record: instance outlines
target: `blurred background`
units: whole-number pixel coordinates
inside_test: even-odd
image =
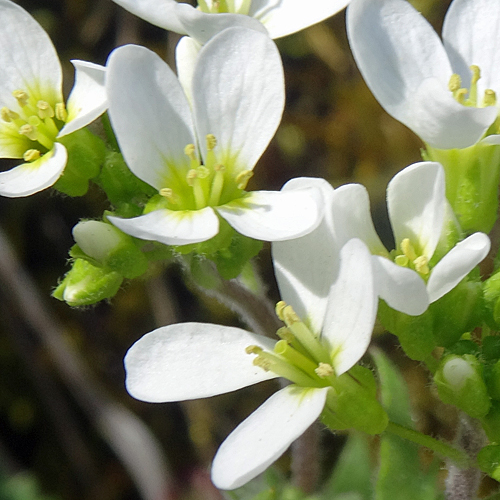
[[[86,308],[73,309],[49,295],[68,268],[68,251],[73,243],[71,228],[82,218],[98,218],[108,206],[103,194],[94,185],[85,197],[72,199],[48,190],[27,198],[0,200],[0,472],[3,478],[0,499],[128,500],[143,499],[211,500],[223,498],[210,483],[209,464],[222,439],[276,388],[272,382],[208,400],[171,404],[147,404],[132,399],[124,389],[123,357],[130,345],[148,331],[164,324],[188,320],[240,325],[236,316],[215,300],[186,285],[181,270],[172,265],[154,277],[127,282],[113,300]],[[363,183],[370,193],[375,222],[388,246],[392,244],[385,208],[385,188],[392,175],[420,158],[420,141],[414,134],[386,114],[372,96],[358,73],[347,43],[343,11],[329,20],[278,41],[285,68],[287,104],[280,129],[256,168],[248,189],[279,189],[288,179],[298,176],[324,177],[335,186],[349,182]],[[138,19],[108,0],[36,0],[17,2],[31,13],[48,32],[61,58],[66,96],[73,83],[72,58],[105,64],[109,53],[120,44],[137,43],[154,49],[173,67],[173,51],[179,37]],[[420,430],[451,438],[454,416],[429,393],[425,373],[401,354],[392,336],[379,331],[373,342],[383,348],[401,369],[408,381]],[[322,477],[326,477],[345,439],[322,431]],[[439,31],[449,0],[417,0],[412,2]],[[278,301],[268,245],[257,259],[272,302]],[[286,454],[276,466],[286,474],[290,460]],[[14,164],[2,159],[0,171]],[[13,496],[16,490],[26,496]]]

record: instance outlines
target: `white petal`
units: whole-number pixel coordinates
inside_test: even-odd
[[[426,256],[430,260],[441,235],[446,207],[444,170],[440,163],[434,162],[420,162],[409,166],[400,172],[390,181],[387,191],[388,212],[395,238],[396,248],[400,245],[403,239],[408,238],[415,247],[417,254]]]
[[[233,431],[223,443],[219,449],[213,461],[211,474],[213,483],[219,488],[225,490],[233,489],[243,485],[258,475],[282,455],[291,444],[295,440],[316,420],[323,410],[326,399],[328,388],[313,389],[299,387],[292,385],[284,388],[272,396]]]
[[[145,335],[130,348],[124,360],[126,372],[126,386],[129,393],[136,399],[151,402],[169,402],[201,398],[229,392],[258,382],[277,377],[271,373],[253,365],[254,356],[246,353],[245,348],[250,345],[255,345],[271,351],[276,343],[262,336],[237,328],[210,324],[194,323],[182,323],[167,326],[157,329]]]
[[[377,256],[373,256],[373,266],[378,294],[390,307],[396,310],[412,316],[416,316],[424,313],[428,307],[429,301],[426,285],[420,276],[413,270],[396,265],[395,263],[386,258]]]
[[[350,0],[309,0],[306,7],[303,0],[284,0],[279,2],[267,0],[252,0],[249,15],[261,21],[268,31],[271,38],[277,38],[285,36],[304,29],[325,19],[335,14],[347,6]]]
[[[177,15],[177,2],[174,0],[112,0],[116,3],[130,12],[152,24],[171,31],[182,34],[186,34],[184,28]]]
[[[2,70],[2,77],[0,81],[0,95],[2,99],[2,106],[6,106],[16,111],[18,110],[17,102],[12,95],[13,91],[18,89],[26,91],[37,100],[42,99],[49,102],[52,106],[62,101],[62,73],[59,59],[50,39],[41,26],[23,9],[14,3],[7,0],[0,0],[0,66]]]
[[[463,106],[456,101],[448,90],[434,77],[423,81],[419,88],[410,98],[406,108],[408,118],[402,119],[396,116],[432,147],[443,149],[466,148],[477,142],[496,118],[497,112],[495,107],[480,108]]]
[[[112,216],[108,216],[109,221],[124,232],[132,236],[142,239],[156,241],[169,245],[183,245],[205,241],[216,235],[219,229],[219,220],[210,206],[201,210],[187,211],[173,211],[165,209],[156,210],[145,215],[127,219]]]
[[[218,212],[232,227],[245,236],[264,241],[282,241],[300,237],[314,230],[322,219],[322,208],[319,196],[314,189],[303,189],[291,192],[261,191],[250,192],[242,198],[215,208]]]
[[[73,60],[72,62],[76,70],[74,86],[69,96],[67,103],[68,118],[66,124],[60,132],[58,136],[59,137],[69,134],[89,124],[102,114],[107,109],[107,100],[105,86],[106,67],[85,61]]]
[[[470,236],[456,245],[453,249],[445,255],[431,271],[431,274],[427,284],[427,288],[430,302],[436,301],[452,289],[478,264],[485,258],[489,251],[490,247],[490,240],[486,234],[478,232]]]
[[[362,357],[369,345],[377,312],[378,299],[372,266],[372,257],[367,247],[361,240],[352,239],[343,246],[340,253],[340,268],[338,276],[330,290],[322,335],[322,339],[330,344],[332,356],[332,364],[337,375],[340,375],[348,370]]]
[[[496,145],[500,145],[500,135],[496,134],[493,134],[486,137],[480,141],[481,144]]]
[[[241,27],[261,32],[267,34],[266,30],[262,24],[249,16],[229,13],[217,14],[205,13],[184,3],[177,4],[176,15],[183,28],[182,33],[187,34],[201,44],[204,44],[217,34],[229,28],[236,27]]]
[[[189,101],[192,103],[192,80],[197,58],[201,47],[195,40],[186,36],[180,39],[176,46],[175,55],[178,78]]]
[[[365,187],[359,184],[348,184],[335,189],[333,194],[331,207],[335,233],[340,245],[344,244],[349,240],[353,238],[359,238],[367,245],[372,253],[382,255],[387,254],[387,251],[382,243],[375,230],[371,216],[369,196]]]
[[[359,68],[365,80],[377,99],[388,112],[405,124],[407,102],[425,78],[435,77],[446,87],[452,72],[446,53],[438,36],[430,24],[405,0],[353,0],[347,10],[347,24],[350,45]]]
[[[157,189],[169,187],[169,166],[174,166],[181,171],[187,172],[190,167],[189,159],[183,151],[186,145],[195,143],[190,107],[180,84],[172,70],[153,52],[143,47],[128,45],[114,50],[108,60],[106,80],[110,118],[122,152],[129,167],[134,174]]]
[[[282,189],[285,192],[311,187],[319,189],[323,199],[325,215],[316,229],[303,237],[281,242],[272,242],[272,254],[275,273],[279,288],[281,297],[287,304],[291,305],[302,320],[307,322],[314,332],[319,334],[322,329],[330,288],[338,272],[338,254],[340,250],[333,228],[331,217],[331,211],[332,199],[334,191],[331,185],[323,179],[296,178],[285,184]]]
[[[407,126],[433,147],[444,149],[468,147],[476,143],[495,118],[495,114],[489,109],[480,109],[463,106],[456,102],[447,88],[452,70],[447,54],[438,36],[428,22],[405,0],[353,0],[348,8],[347,24],[350,44],[358,66],[367,84],[377,99],[387,112]]]
[[[204,138],[207,134],[213,134],[217,139],[217,146],[214,151],[220,164],[239,170],[251,170],[266,148],[280,123],[284,105],[284,85],[282,64],[277,48],[269,37],[256,31],[239,28],[231,28],[213,38],[200,52],[193,82],[193,92],[196,126],[204,157],[206,149]]]
[[[500,53],[498,46],[500,39],[500,2],[488,0],[454,0],[447,12],[443,27],[443,40],[453,66],[453,70],[461,75],[463,81],[461,85],[469,89],[470,81],[470,74],[469,65],[479,65],[481,72],[481,78],[478,82],[478,96],[482,97],[485,89],[492,89],[496,91],[497,95],[500,90]]]
[[[61,175],[66,165],[67,159],[67,152],[65,147],[61,144],[55,143],[54,148],[39,159],[30,163],[25,163],[5,172],[0,172],[0,196],[11,197],[22,197],[31,195],[53,185]]]

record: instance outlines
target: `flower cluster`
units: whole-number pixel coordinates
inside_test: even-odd
[[[109,207],[99,220],[83,220],[73,229],[72,267],[53,293],[55,297],[77,307],[115,296],[124,280],[146,275],[161,262],[179,261],[198,285],[212,287],[223,279],[241,278],[264,241],[271,242],[274,269],[282,300],[276,306],[277,316],[284,324],[274,339],[239,328],[201,323],[183,323],[161,327],[136,341],[125,357],[126,389],[135,398],[149,402],[168,402],[208,397],[281,376],[288,382],[230,434],[218,451],[212,466],[212,482],[221,489],[238,488],[266,469],[318,418],[331,430],[355,429],[377,435],[390,428],[389,415],[377,398],[377,381],[371,369],[359,364],[368,350],[376,319],[398,337],[407,356],[428,363],[441,399],[480,420],[491,441],[499,441],[500,353],[486,348],[500,329],[500,263],[486,281],[477,267],[490,252],[489,232],[497,220],[500,149],[498,113],[500,3],[489,0],[453,0],[445,20],[442,42],[426,20],[405,0],[309,0],[306,9],[296,0],[199,0],[197,7],[171,0],[114,0],[120,5],[155,25],[184,35],[176,49],[177,74],[155,52],[134,44],[113,49],[105,67],[75,60],[75,86],[64,104],[61,66],[49,37],[27,12],[9,0],[0,0],[0,60],[5,74],[0,85],[0,150],[2,157],[22,158],[24,163],[0,174],[0,195],[11,197],[29,196],[51,186],[71,196],[83,195],[92,181],[109,197]],[[387,207],[395,244],[388,250],[378,236],[371,218],[368,191],[358,183],[333,188],[325,179],[300,177],[288,181],[280,191],[247,191],[253,171],[279,126],[286,103],[282,61],[274,40],[330,17],[347,6],[348,35],[354,58],[369,88],[386,111],[423,138],[423,160],[401,169],[387,185]],[[105,112],[107,137],[98,137],[85,127]]]

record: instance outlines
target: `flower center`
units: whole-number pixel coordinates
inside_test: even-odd
[[[252,0],[198,0],[198,7],[202,12],[209,13],[234,13],[239,14],[248,15],[250,7],[251,1]]]
[[[256,354],[253,364],[281,376],[302,387],[327,387],[335,384],[336,376],[332,366],[328,349],[323,345],[317,337],[298,317],[292,308],[283,302],[279,302],[276,307],[277,316],[284,322],[286,326],[278,330],[277,334],[281,339],[276,344],[272,352],[265,351],[261,348],[253,345],[246,348],[247,354]]]
[[[12,93],[17,102],[18,108],[14,110],[6,107],[0,108],[0,114],[2,133],[7,134],[14,139],[17,143],[21,144],[22,156],[26,162],[31,162],[37,160],[43,154],[52,149],[57,136],[67,118],[67,114],[64,102],[56,103],[54,107],[48,102],[43,100],[37,100],[29,95],[26,91],[19,89]]]
[[[182,180],[182,173],[166,182],[172,184],[159,190],[159,194],[166,200],[166,208],[173,210],[198,210],[210,206],[218,206],[242,196],[249,180],[253,175],[252,171],[245,170],[234,173],[231,168],[227,168],[218,161],[214,150],[218,144],[214,135],[208,134],[206,138],[207,151],[203,165],[200,161],[194,144],[188,144],[184,150],[190,161],[190,167]]]
[[[426,280],[430,272],[428,264],[428,258],[423,255],[418,255],[417,251],[408,238],[404,238],[400,245],[400,252],[394,258],[394,262],[398,265],[412,269],[421,275]]]
[[[491,89],[485,89],[483,98],[479,98],[477,90],[477,81],[481,78],[480,69],[477,65],[470,66],[472,74],[470,89],[465,88],[461,86],[461,77],[457,74],[453,74],[450,79],[448,87],[455,99],[464,106],[479,107],[484,107],[496,105],[496,93]]]

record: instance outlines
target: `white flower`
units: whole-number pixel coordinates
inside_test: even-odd
[[[82,61],[73,61],[76,70],[75,85],[65,107],[62,92],[62,71],[57,54],[48,36],[39,24],[23,9],[9,0],[0,0],[0,64],[2,71],[0,82],[0,158],[22,158],[27,162],[0,174],[0,195],[10,197],[28,196],[53,185],[63,172],[67,159],[67,150],[56,140],[87,125],[101,114],[107,107],[104,86],[105,69],[98,65]]]
[[[431,146],[440,149],[466,148],[478,142],[496,119],[498,114],[496,94],[500,91],[500,2],[488,0],[454,0],[450,6],[443,25],[443,43],[429,23],[405,0],[353,0],[347,11],[347,25],[350,44],[357,64],[368,86],[386,111],[411,129]],[[486,139],[489,144],[500,144],[500,136],[496,127]]]
[[[310,323],[298,320],[292,308],[300,305],[293,302],[280,310],[290,330],[282,336],[287,338],[276,343],[267,338],[236,328],[208,324],[188,323],[167,326],[148,333],[132,346],[125,357],[127,391],[135,398],[150,402],[167,402],[207,397],[235,390],[279,375],[287,378],[294,383],[277,392],[235,429],[221,446],[214,460],[212,474],[213,484],[222,489],[238,488],[267,468],[317,419],[324,409],[329,389],[336,378],[351,368],[365,352],[369,344],[376,314],[377,304],[371,267],[372,259],[365,245],[360,240],[350,240],[341,251],[341,265],[336,282],[329,274],[330,286],[329,293],[319,299],[323,302],[322,312],[314,306],[306,316]],[[313,259],[309,259],[310,273],[325,275],[325,270]],[[284,281],[280,283],[281,292],[294,297],[293,286]],[[306,266],[301,263],[299,273]]]
[[[282,37],[303,29],[330,17],[344,8],[351,0],[309,0],[305,6],[303,0],[198,0],[198,9],[184,3],[178,3],[174,0],[113,0],[118,4],[138,16],[157,26],[182,34],[189,35],[202,45],[217,33],[228,27],[240,26],[260,30],[267,31],[272,38]]]
[[[372,267],[376,277],[377,293],[392,308],[410,315],[421,315],[427,308],[429,303],[436,301],[452,289],[478,264],[486,257],[490,247],[490,240],[486,234],[478,232],[461,241],[436,263],[431,261],[441,238],[445,235],[449,206],[445,196],[444,170],[438,162],[421,162],[409,166],[397,174],[389,183],[387,191],[388,212],[395,239],[396,249],[390,254],[379,239],[371,219],[368,193],[361,184],[347,184],[334,190],[327,182],[316,179],[295,179],[286,184],[285,189],[302,189],[306,186],[316,186],[322,191],[325,207],[325,216],[321,224],[307,236],[288,242],[286,249],[282,243],[273,243],[273,259],[279,264],[276,270],[278,277],[282,274],[282,280],[297,280],[298,273],[288,271],[296,268],[311,252],[306,249],[315,248],[314,256],[330,268],[327,274],[336,274],[338,267],[335,257],[344,243],[352,238],[358,238],[365,242],[373,255]],[[324,307],[316,299],[325,295],[325,285],[321,282],[322,275],[313,275],[321,281],[313,282],[304,269],[298,280],[295,289],[301,285],[297,300],[309,297],[310,307]],[[297,309],[298,315],[303,314],[305,307]]]
[[[244,191],[253,169],[275,132],[280,121],[284,103],[284,87],[281,61],[275,45],[267,36],[255,31],[242,28],[229,28],[215,37],[201,50],[193,75],[191,107],[179,82],[168,66],[153,52],[138,46],[126,46],[113,51],[108,63],[107,85],[110,118],[126,162],[135,175],[158,190],[158,194],[146,207],[146,214],[130,219],[108,217],[111,222],[130,235],[171,245],[181,245],[208,240],[219,232],[219,215],[241,234],[260,240],[275,241],[296,237],[307,233],[318,224],[321,216],[314,191],[308,189],[292,193],[261,191],[248,193]]]

